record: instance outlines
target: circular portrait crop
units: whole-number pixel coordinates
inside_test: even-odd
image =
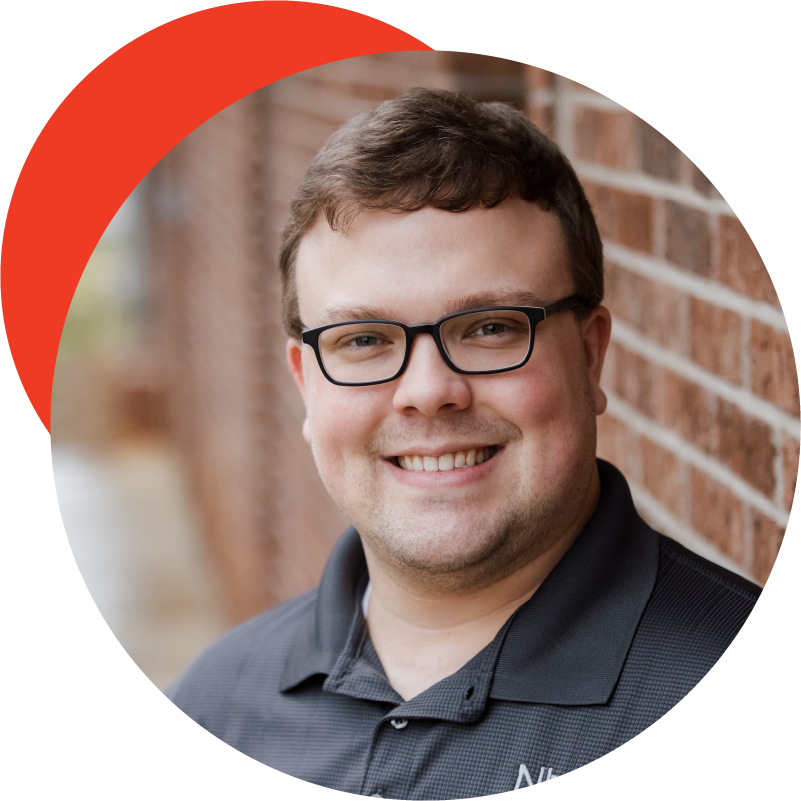
[[[212,117],[173,148],[143,180],[98,244],[79,285],[62,335],[53,390],[53,455],[59,502],[76,560],[98,606],[133,659],[182,711],[221,740],[263,764],[314,784],[363,796],[403,799],[446,799],[492,795],[553,780],[621,746],[671,710],[715,665],[751,613],[777,556],[794,493],[799,450],[799,391],[787,324],[761,257],[728,203],[689,158],[638,116],[583,85],[521,63],[464,53],[420,51],[368,55],[318,66],[261,88]]]

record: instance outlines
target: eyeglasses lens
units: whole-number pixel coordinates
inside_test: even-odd
[[[326,370],[333,380],[345,383],[367,383],[390,378],[400,370],[405,355],[406,337],[404,330],[398,326],[368,322],[343,325],[328,329],[322,333],[319,339],[319,351]]]
[[[509,310],[500,309],[459,315],[444,322],[440,329],[443,346],[449,358],[457,368],[470,372],[480,372],[500,370],[516,366],[524,360],[528,352],[531,334],[529,319],[525,313]],[[327,373],[336,381],[344,383],[368,383],[388,379],[396,375],[402,366],[406,349],[406,334],[402,328],[391,324],[367,322],[342,325],[325,330],[319,338],[320,354]]]
[[[526,314],[512,310],[498,309],[461,315],[447,320],[440,329],[443,345],[450,359],[459,369],[471,372],[480,372],[506,369],[521,363],[527,355],[530,341],[530,323]]]

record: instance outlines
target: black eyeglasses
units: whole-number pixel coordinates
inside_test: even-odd
[[[408,365],[414,337],[419,334],[431,334],[445,363],[457,373],[472,375],[500,373],[520,368],[529,360],[533,347],[535,329],[538,323],[557,313],[575,308],[583,303],[577,296],[571,296],[544,307],[510,306],[482,308],[449,315],[434,323],[411,326],[395,321],[383,320],[361,320],[331,324],[302,332],[302,341],[314,349],[321,371],[330,382],[343,386],[363,386],[393,381],[401,375]]]

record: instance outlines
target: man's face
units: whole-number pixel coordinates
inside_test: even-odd
[[[595,417],[606,404],[598,383],[609,332],[609,314],[601,308],[580,324],[570,312],[557,314],[538,325],[531,359],[524,367],[505,373],[477,376],[457,375],[444,363],[430,335],[416,336],[407,369],[397,380],[376,386],[344,387],[331,384],[321,373],[312,348],[291,339],[288,351],[290,367],[304,396],[316,466],[329,493],[362,535],[369,558],[443,582],[452,575],[469,575],[472,586],[487,582],[549,548],[581,513],[595,470]],[[412,213],[362,212],[347,234],[335,233],[320,219],[300,243],[296,266],[300,316],[306,328],[353,319],[379,318],[413,324],[431,323],[456,310],[493,305],[546,305],[574,293],[562,234],[556,217],[532,204],[513,198],[492,209],[476,209],[459,214],[427,208]],[[479,465],[435,471],[402,469],[407,459],[446,456],[489,447],[491,458]]]

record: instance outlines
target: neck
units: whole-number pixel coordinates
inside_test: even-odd
[[[380,559],[366,542],[364,547],[372,585],[368,610],[368,626],[374,646],[392,686],[406,701],[459,669],[490,643],[516,609],[530,599],[570,547],[594,511],[600,495],[600,482],[596,467],[585,504],[572,524],[554,537],[548,548],[526,560],[508,574],[479,588],[464,589],[433,587],[395,570]]]

